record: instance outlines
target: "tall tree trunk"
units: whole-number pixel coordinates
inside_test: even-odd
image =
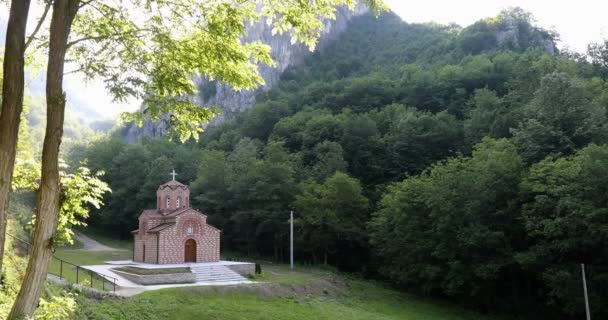
[[[4,78],[2,88],[2,102],[0,114],[0,237],[0,270],[2,270],[6,228],[8,216],[9,202],[9,197],[15,160],[19,127],[23,105],[24,85],[24,59],[26,26],[30,3],[30,0],[13,0],[11,4],[10,13],[7,29],[3,69]]]
[[[60,205],[60,180],[58,166],[59,149],[63,132],[63,128],[65,105],[65,96],[62,86],[65,57],[71,25],[79,7],[80,0],[55,0],[53,6],[53,12],[51,21],[46,90],[47,114],[47,123],[43,147],[41,184],[38,192],[35,224],[32,243],[32,249],[23,282],[8,319],[15,319],[25,316],[31,316],[35,310],[44,285],[52,253],[53,240],[56,230]]]

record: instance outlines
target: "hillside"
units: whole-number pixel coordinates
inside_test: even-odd
[[[304,59],[300,65],[287,67],[271,90],[257,93],[254,107],[206,130],[200,140],[179,144],[165,138],[147,139],[129,145],[118,135],[93,143],[71,161],[86,159],[93,170],[102,170],[113,191],[102,208],[93,212],[89,223],[128,238],[142,209],[154,206],[153,190],[175,169],[181,182],[190,185],[192,205],[209,216],[209,222],[221,229],[223,250],[285,263],[288,255],[287,212],[295,210],[297,260],[316,265],[321,264],[384,279],[397,287],[416,294],[449,299],[484,310],[560,318],[579,316],[584,311],[579,286],[581,261],[587,264],[591,298],[598,316],[608,314],[600,302],[606,298],[606,223],[604,209],[608,201],[604,189],[608,182],[608,129],[606,125],[608,87],[603,66],[580,56],[555,50],[553,33],[535,27],[529,14],[514,8],[464,28],[455,25],[409,24],[388,13],[377,19],[370,15],[355,16],[336,39]]]
[[[330,319],[334,320],[349,319],[383,319],[406,320],[422,319],[435,320],[479,320],[502,319],[473,312],[442,302],[421,299],[395,291],[378,283],[340,275],[327,271],[315,269],[299,268],[292,272],[285,266],[270,266],[264,265],[265,273],[258,279],[266,283],[235,287],[201,287],[179,288],[145,292],[129,299],[107,299],[100,302],[80,297],[75,319],[173,319],[177,320],[198,319],[221,319],[225,320],[244,319],[245,314],[248,319]]]

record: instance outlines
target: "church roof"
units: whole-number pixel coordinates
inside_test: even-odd
[[[197,210],[193,208],[182,208],[171,211],[163,211],[156,209],[147,209],[143,211],[140,217],[145,215],[146,216],[161,218],[165,218],[165,221],[169,220],[170,221],[161,224],[147,231],[152,233],[159,232],[168,228],[176,224],[175,217],[187,212],[193,211],[206,217],[206,215]],[[221,233],[221,230],[210,224],[206,224],[207,226],[217,230]],[[139,233],[139,229],[134,230],[130,232],[134,234]]]
[[[187,208],[182,208],[167,212],[164,213],[164,216],[176,216],[181,214],[190,210],[192,210],[196,211],[195,209],[186,207]]]
[[[185,208],[181,208],[173,210],[146,209],[142,212],[141,216],[158,217],[174,217],[191,210],[196,212],[202,215],[206,216],[206,215],[193,208],[187,207]]]
[[[168,222],[170,223],[164,223],[157,226],[148,230],[149,233],[156,233],[166,229],[175,225],[177,223],[173,222]]]
[[[160,210],[156,209],[147,209],[142,212],[141,216],[147,216],[162,217],[164,216],[161,212]]]
[[[183,189],[187,189],[189,188],[185,185],[175,180],[171,180],[171,181],[165,183],[159,186],[158,190],[161,190],[166,188],[170,188],[171,190],[175,190],[179,188]]]

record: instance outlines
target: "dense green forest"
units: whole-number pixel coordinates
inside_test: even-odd
[[[233,119],[206,129],[200,140],[182,144],[163,139],[142,139],[141,143],[127,144],[116,134],[71,150],[70,163],[85,161],[93,171],[103,170],[113,192],[105,198],[106,206],[93,212],[88,223],[128,238],[142,209],[154,207],[156,186],[169,179],[168,173],[175,167],[180,181],[190,185],[193,206],[209,215],[209,222],[222,230],[223,251],[283,261],[288,257],[288,218],[291,208],[296,212],[296,259],[301,262],[334,265],[340,269],[385,279],[406,290],[432,296],[447,297],[485,310],[534,315],[553,319],[577,316],[584,312],[579,264],[586,263],[591,302],[595,318],[607,318],[608,278],[608,130],[606,123],[608,96],[606,46],[596,44],[587,56],[554,49],[555,34],[535,27],[529,14],[515,8],[465,28],[430,24],[407,24],[391,13],[377,19],[370,15],[354,18],[347,30],[331,44],[309,56],[301,65],[286,69],[277,87],[259,94],[255,107]]]

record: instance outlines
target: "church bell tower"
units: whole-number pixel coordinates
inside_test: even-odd
[[[157,209],[162,212],[168,212],[184,208],[190,208],[189,197],[189,188],[185,185],[174,179],[177,174],[174,169],[171,174],[172,180],[159,186],[157,190]]]

